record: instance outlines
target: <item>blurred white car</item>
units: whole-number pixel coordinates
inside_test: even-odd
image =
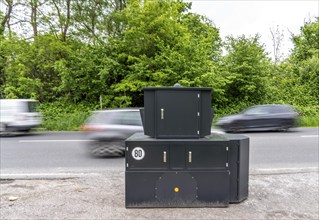
[[[124,140],[136,132],[142,132],[143,130],[142,122],[140,114],[139,109],[129,108],[124,109],[118,109],[108,110],[94,111],[85,123],[81,126],[81,130],[85,132],[86,137],[90,140],[87,145],[88,149],[93,156],[100,157],[105,157],[124,156],[125,152]]]
[[[1,134],[18,131],[29,132],[33,128],[39,127],[42,123],[42,119],[41,115],[37,110],[39,103],[37,100],[27,99],[0,99],[0,132]]]

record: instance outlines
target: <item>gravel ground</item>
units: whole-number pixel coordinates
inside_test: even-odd
[[[84,176],[73,178],[33,179],[24,179],[8,180],[2,179],[0,183],[1,188],[1,208],[0,219],[319,219],[319,182],[318,171],[313,171],[298,173],[256,174],[250,175],[249,190],[249,195],[248,199],[238,204],[231,204],[226,208],[161,208],[125,209],[124,180],[124,172],[109,171],[102,174]]]

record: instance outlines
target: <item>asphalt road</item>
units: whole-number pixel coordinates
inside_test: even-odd
[[[124,158],[110,158],[104,159],[92,158],[86,150],[85,145],[88,140],[79,132],[46,132],[42,133],[37,133],[7,137],[1,137],[0,143],[1,175],[17,175],[21,174],[37,175],[41,174],[46,175],[61,173],[99,173],[110,170],[115,170],[124,171]],[[258,170],[291,169],[299,169],[318,168],[319,160],[319,154],[318,150],[319,146],[319,128],[297,128],[287,132],[258,132],[242,133],[250,137],[250,169],[252,173]]]
[[[238,204],[230,204],[228,208],[189,208],[125,209],[125,185],[124,158],[106,159],[96,159],[89,156],[85,149],[86,140],[79,132],[40,133],[2,138],[0,142],[1,151],[0,196],[1,216],[5,219],[144,219],[318,219],[318,204],[319,199],[318,182],[318,162],[319,128],[299,128],[289,132],[271,132],[245,133],[250,139],[250,160],[249,193],[248,199]]]

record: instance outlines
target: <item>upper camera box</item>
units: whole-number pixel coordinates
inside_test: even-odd
[[[211,126],[213,117],[213,113],[211,107],[211,94],[212,88],[174,87],[144,87],[144,108],[141,113],[143,121],[144,130],[144,134],[154,138],[200,138],[211,134]]]

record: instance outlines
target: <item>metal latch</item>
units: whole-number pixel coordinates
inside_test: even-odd
[[[164,110],[165,109],[161,108],[161,119],[164,119]]]
[[[163,151],[163,162],[166,163],[167,161],[167,155],[166,151]]]
[[[189,151],[188,160],[190,164],[192,161],[192,153],[193,152]]]

